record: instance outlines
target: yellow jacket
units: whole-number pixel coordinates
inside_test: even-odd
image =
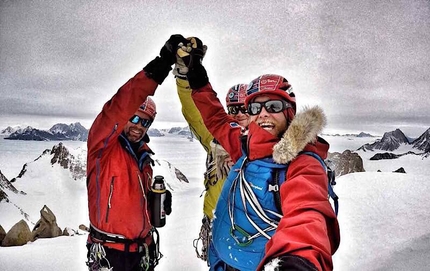
[[[229,162],[230,158],[228,154],[214,139],[214,138],[207,129],[199,112],[191,96],[191,89],[187,80],[177,78],[176,81],[178,94],[182,107],[182,113],[192,132],[207,152],[206,167],[206,171],[204,175],[204,183],[206,190],[203,209],[205,215],[212,219],[214,210],[223,185],[231,167],[228,162]]]

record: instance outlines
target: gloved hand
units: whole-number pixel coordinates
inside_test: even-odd
[[[203,44],[199,38],[195,37],[188,37],[186,43],[180,43],[177,51],[177,55],[175,69],[174,74],[182,78],[186,76],[192,89],[196,89],[204,86],[209,82],[205,68],[202,65],[202,60],[207,50],[207,46]]]
[[[193,45],[197,51],[199,51],[198,44],[202,42],[197,38],[189,37],[191,38],[187,38],[187,42],[184,44],[183,42],[179,43],[179,44],[176,56],[176,61],[175,66],[173,70],[173,73],[176,77],[187,80],[186,76],[189,70],[189,66],[192,66],[192,59],[189,53],[193,50]],[[207,49],[207,45],[200,45],[202,52],[200,62],[200,64],[203,59]],[[187,61],[187,65],[182,58],[182,56]],[[200,53],[197,53],[198,57],[200,58]]]
[[[176,34],[170,37],[160,51],[160,56],[158,56],[153,60],[146,65],[143,69],[146,72],[147,76],[151,78],[159,84],[161,84],[168,75],[169,71],[173,68],[170,67],[175,63],[176,59],[176,54],[179,42],[180,43],[188,42],[182,35]]]
[[[172,195],[170,191],[168,190],[166,190],[166,197],[164,201],[164,210],[166,214],[166,215],[170,215],[172,211]]]
[[[263,271],[269,271],[267,270],[274,271],[288,270],[305,271],[315,271],[319,270],[315,267],[315,265],[305,258],[299,256],[293,255],[284,255],[273,259],[269,262],[264,265]]]

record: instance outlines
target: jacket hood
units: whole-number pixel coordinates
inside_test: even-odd
[[[305,149],[306,145],[310,143],[312,144],[316,142],[318,133],[321,133],[326,124],[326,117],[323,111],[319,106],[311,107],[312,108],[307,107],[301,112],[296,115],[278,143],[275,144],[273,148],[273,158],[276,163],[285,164],[293,160],[299,153]],[[328,151],[328,144],[325,142],[327,146]]]

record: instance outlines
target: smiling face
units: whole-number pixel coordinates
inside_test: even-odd
[[[235,114],[234,114],[229,111],[229,115],[232,116],[239,125],[245,128],[247,128],[249,124],[250,120],[250,118],[248,114],[243,112],[242,110],[236,110]],[[231,106],[240,107],[238,106],[242,107],[245,110],[244,104],[236,104]]]
[[[263,106],[260,113],[256,115],[252,115],[250,118],[251,121],[253,121],[261,127],[273,135],[279,137],[286,131],[287,127],[287,121],[283,111],[276,113],[268,113]],[[276,95],[259,95],[252,101],[257,102],[265,102],[271,100],[278,100],[281,98]]]
[[[139,142],[144,136],[146,133],[148,129],[142,126],[140,121],[136,124],[130,123],[132,122],[128,121],[123,130],[128,140],[133,143]],[[149,115],[140,111],[136,111],[135,114],[144,119],[151,119]]]
[[[247,128],[249,124],[250,120],[249,115],[245,113],[245,114],[239,111],[239,113],[234,115],[231,115],[237,122],[239,125],[245,128]]]

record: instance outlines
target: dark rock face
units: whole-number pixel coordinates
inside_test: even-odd
[[[400,167],[400,168],[392,172],[399,173],[406,173],[405,169],[402,167]]]
[[[52,155],[51,164],[53,165],[57,163],[61,166],[66,169],[69,169],[73,176],[75,180],[86,176],[86,166],[80,160],[75,158],[64,145],[61,142],[57,145],[53,146],[53,147],[50,153]]]
[[[51,163],[52,165],[56,163],[60,164],[62,167],[66,169],[69,168],[70,160],[70,155],[68,150],[61,142],[57,145],[53,146],[53,147],[50,154],[53,156],[51,160]]]
[[[387,153],[378,153],[371,157],[370,160],[374,160],[391,159],[395,159],[399,157],[401,155],[397,155],[392,153],[385,152]]]
[[[361,157],[356,153],[349,150],[345,150],[342,154],[338,152],[329,153],[328,158],[330,161],[330,167],[335,170],[336,176],[341,176],[349,173],[358,172],[364,172],[363,161]]]
[[[2,173],[0,170],[0,202],[5,201],[5,202],[9,202],[8,195],[6,192],[6,191],[15,193],[19,193],[19,191],[13,186],[12,182],[7,179]]]
[[[426,153],[430,153],[430,128],[425,132],[418,138],[412,142],[413,146],[413,147],[425,152]]]
[[[422,155],[422,153],[418,153],[418,154],[414,152],[410,151],[402,154],[395,154],[386,152],[384,153],[378,153],[371,157],[369,160],[375,160],[392,159],[396,159],[402,156],[409,155]]]

